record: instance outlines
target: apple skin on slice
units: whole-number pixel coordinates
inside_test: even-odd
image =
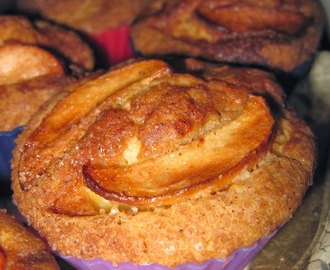
[[[60,74],[64,74],[64,69],[60,60],[49,52],[37,46],[31,45],[26,45],[14,43],[10,43],[5,45],[0,46],[0,62],[6,64],[0,66],[0,85],[7,84],[17,83],[18,82],[53,73]]]
[[[281,10],[273,7],[261,6],[254,6],[246,4],[218,6],[212,8],[202,5],[198,10],[201,14],[211,21],[223,27],[235,32],[242,33],[246,33],[253,30],[254,32],[261,31],[265,32],[267,31],[278,31],[292,35],[297,34],[304,30],[307,25],[311,23],[311,19],[298,12]]]

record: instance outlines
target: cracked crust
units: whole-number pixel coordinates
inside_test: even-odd
[[[283,93],[270,74],[256,69],[208,66],[193,61],[188,64],[188,70],[202,74],[202,78],[196,76],[176,74],[162,61],[152,60],[128,64],[80,87],[67,97],[55,100],[47,110],[36,115],[18,139],[13,162],[13,181],[14,199],[20,210],[32,225],[48,242],[53,250],[63,254],[84,259],[102,258],[115,263],[129,261],[135,264],[149,264],[154,262],[172,267],[189,262],[201,262],[213,258],[225,258],[236,249],[248,246],[257,240],[269,234],[290,219],[302,200],[304,193],[311,184],[315,161],[314,137],[309,128],[291,111],[284,104]],[[83,163],[93,155],[95,164],[111,164],[119,162],[128,143],[133,143],[128,139],[135,131],[128,122],[121,128],[124,111],[133,113],[133,108],[140,108],[133,115],[136,122],[142,122],[151,105],[160,103],[165,97],[159,95],[165,88],[166,83],[172,82],[176,78],[173,88],[185,92],[183,85],[186,81],[191,96],[203,102],[202,94],[220,91],[221,95],[214,94],[212,107],[206,102],[207,111],[200,102],[194,114],[195,119],[204,119],[201,125],[206,133],[215,128],[209,123],[214,123],[213,107],[222,112],[222,119],[218,124],[223,131],[239,118],[251,97],[266,101],[271,111],[271,118],[275,121],[269,138],[258,151],[252,151],[255,155],[251,158],[247,156],[239,163],[228,171],[220,172],[221,178],[228,180],[225,184],[214,189],[214,185],[197,185],[197,192],[189,192],[179,200],[172,201],[160,200],[160,204],[151,205],[112,200],[87,188],[83,173]],[[167,133],[154,133],[163,136],[161,142],[154,145],[158,151],[153,152],[154,148],[144,147],[139,156],[126,154],[126,160],[136,163],[136,158],[143,163],[143,155],[168,155],[165,150],[173,147],[172,142],[161,144],[173,135],[175,142],[181,143],[181,137],[175,137],[172,129],[166,129]],[[66,115],[60,104],[77,105],[90,90],[103,101],[94,100],[87,103],[76,112],[83,115],[85,109],[88,115],[63,120],[60,115]],[[179,106],[158,115],[162,121],[184,111],[185,97],[175,101]],[[114,149],[104,149],[105,156],[97,156],[94,146],[111,145],[111,132],[116,133],[117,144],[113,144]],[[240,143],[245,133],[241,133],[230,151],[245,146]],[[197,126],[197,131],[188,132],[181,128],[176,130],[184,133],[183,139],[192,134],[201,134]],[[116,117],[106,115],[105,111],[110,108],[111,113],[117,112]],[[98,121],[102,123],[100,133],[95,133]],[[53,134],[52,123],[61,123]],[[206,154],[203,158],[216,162],[212,156]],[[259,124],[249,127],[257,133]],[[111,158],[111,150],[121,154]],[[44,147],[50,137],[53,143]],[[37,163],[33,163],[33,156],[37,157]],[[109,120],[118,122],[111,126]],[[139,79],[134,81],[136,71]],[[96,138],[103,138],[95,144]],[[101,187],[107,188],[101,180]],[[176,198],[182,194],[170,195]],[[100,94],[107,96],[104,101]],[[183,120],[182,116],[174,121]],[[111,92],[111,86],[117,89]],[[203,117],[197,117],[199,111]]]

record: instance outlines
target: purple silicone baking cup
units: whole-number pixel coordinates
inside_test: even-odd
[[[129,262],[125,262],[114,265],[110,262],[100,259],[88,260],[84,260],[68,256],[59,255],[62,259],[78,270],[171,270],[237,270],[241,270],[251,262],[276,233],[279,230],[275,230],[274,232],[267,236],[259,240],[250,246],[248,247],[239,249],[233,252],[230,256],[225,259],[211,259],[200,264],[188,263],[178,266],[174,268],[171,268],[155,263],[147,265],[135,265]]]
[[[23,128],[23,127],[20,126],[11,131],[4,132],[0,132],[0,182],[3,181],[10,182],[12,152],[16,146],[15,141],[18,135],[22,132]]]

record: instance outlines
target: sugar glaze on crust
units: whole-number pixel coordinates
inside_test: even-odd
[[[256,69],[210,66],[193,60],[187,64],[189,72],[177,73],[165,62],[158,60],[144,60],[124,65],[82,85],[62,99],[58,97],[32,119],[18,139],[13,162],[13,181],[14,199],[23,214],[31,224],[48,242],[52,249],[66,255],[86,259],[102,258],[115,263],[129,261],[135,264],[149,264],[154,262],[172,267],[189,262],[201,262],[213,258],[225,258],[235,249],[247,246],[270,233],[291,218],[312,180],[315,150],[314,139],[310,130],[294,113],[285,107],[281,90],[270,74]]]

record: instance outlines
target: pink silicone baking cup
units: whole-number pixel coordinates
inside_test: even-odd
[[[200,264],[188,263],[178,266],[174,268],[169,268],[165,266],[155,263],[147,265],[135,265],[129,262],[125,262],[114,265],[110,262],[106,261],[102,259],[84,260],[68,256],[59,255],[62,259],[71,265],[75,268],[79,270],[171,270],[236,270],[240,270],[249,264],[276,233],[279,230],[275,230],[274,232],[267,236],[261,239],[248,247],[239,249],[233,252],[230,256],[225,259],[211,259]]]
[[[134,57],[134,53],[131,45],[130,38],[130,26],[122,26],[115,29],[108,30],[98,34],[93,34],[89,35],[90,41],[94,49],[99,62],[102,67],[106,68],[116,64]]]

